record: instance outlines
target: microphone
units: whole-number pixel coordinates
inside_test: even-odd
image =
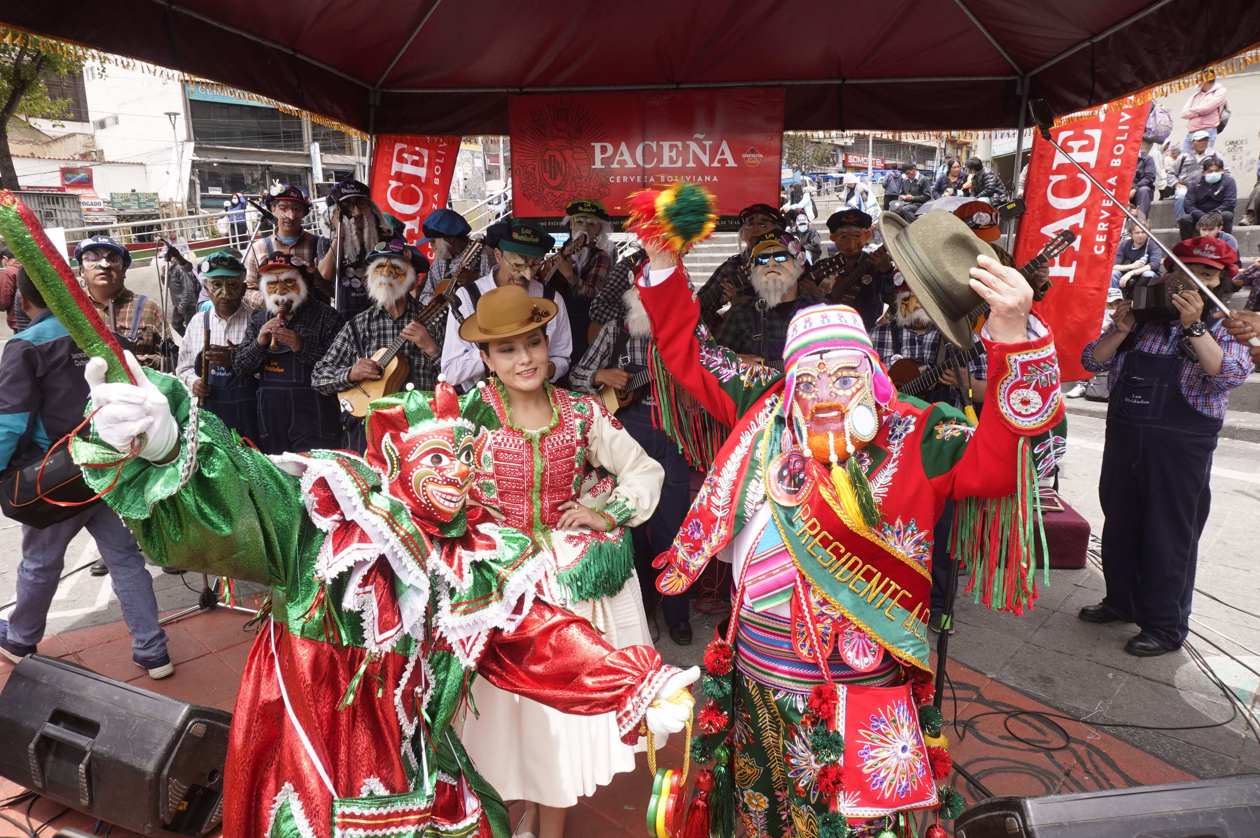
[[[246,198],[246,202],[260,213],[265,219],[274,224],[276,220],[274,214],[251,198]]]

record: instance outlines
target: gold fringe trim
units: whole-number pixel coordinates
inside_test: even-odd
[[[93,62],[140,72],[165,80],[188,84],[206,92],[254,102],[271,107],[292,116],[309,118],[311,122],[363,140],[371,139],[366,132],[317,113],[286,104],[262,95],[236,88],[217,82],[124,56],[105,52],[74,42],[51,38],[10,26],[0,26],[0,44],[17,47],[25,47],[55,54],[64,59],[84,63]]]
[[[1260,61],[1260,47],[1253,45],[1225,59],[1205,66],[1186,75],[1157,84],[1137,92],[1090,109],[1075,112],[1056,118],[1055,126],[1085,119],[1096,119],[1103,110],[1114,107],[1130,107],[1147,103],[1181,91],[1192,85],[1197,85],[1207,80],[1211,75],[1224,76],[1235,74]]]

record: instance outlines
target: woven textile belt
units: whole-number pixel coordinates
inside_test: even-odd
[[[738,614],[736,667],[745,676],[758,683],[772,688],[799,693],[807,693],[814,687],[827,682],[816,663],[803,660],[794,652],[791,640],[791,624],[788,618],[743,607]],[[884,655],[885,662],[872,672],[859,673],[844,663],[836,653],[828,662],[832,680],[837,683],[883,686],[896,682],[901,676],[900,667],[892,656]]]

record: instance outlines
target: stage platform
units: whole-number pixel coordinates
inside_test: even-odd
[[[957,662],[948,668],[953,688],[947,692],[944,710],[953,758],[995,794],[1042,795],[1186,780],[1192,775],[1098,728],[1054,717],[1059,712],[1011,686]],[[52,635],[41,644],[41,654],[65,658],[101,673],[183,700],[232,710],[241,673],[254,635],[247,627],[248,614],[221,609],[189,617],[168,627],[170,652],[178,670],[172,678],[154,683],[130,661],[130,641],[121,621]],[[580,806],[568,821],[568,838],[640,836],[650,783],[644,758],[640,757],[636,773],[618,776],[611,785]],[[51,837],[59,827],[73,827],[86,832],[123,838],[134,833],[97,824],[96,820],[37,797],[0,810],[24,824],[29,820],[32,831],[51,821],[40,834]],[[661,759],[665,765],[681,764],[681,738],[675,737]],[[0,778],[0,801],[22,794],[25,790]],[[21,836],[19,829],[0,819],[0,836]],[[979,793],[959,777],[955,785],[973,801]],[[0,660],[0,686],[8,678],[13,666]]]

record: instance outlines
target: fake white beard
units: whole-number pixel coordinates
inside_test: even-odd
[[[395,263],[391,260],[386,259],[373,262],[366,279],[368,296],[374,302],[384,308],[393,304],[404,297],[416,283],[417,275],[413,267],[409,265]],[[406,278],[400,281],[391,278],[384,269],[387,264],[396,265],[402,269]]]
[[[340,226],[340,250],[338,258],[344,264],[354,264],[363,260],[370,251],[374,249],[380,240],[380,235],[376,213],[367,211],[356,217],[342,218]],[[335,211],[340,214],[340,207]]]
[[[933,324],[931,319],[926,310],[920,306],[908,315],[903,314],[899,305],[897,309],[896,320],[897,324],[902,327],[920,331],[930,328]]]
[[[281,294],[268,292],[268,287],[270,283],[268,274],[264,274],[260,282],[263,295],[268,313],[275,314],[279,312],[281,305],[286,302],[290,303],[290,312],[297,309],[306,301],[309,292],[304,280],[299,282],[297,291],[288,292]]]
[[[770,276],[765,272],[754,268],[750,276],[751,282],[759,298],[771,307],[777,306],[784,301],[791,289],[795,287],[799,279],[799,272],[794,276],[789,275],[791,271]]]
[[[651,335],[651,324],[649,316],[643,304],[637,287],[632,285],[622,296],[622,301],[626,308],[625,323],[628,332],[635,337],[646,337]]]

